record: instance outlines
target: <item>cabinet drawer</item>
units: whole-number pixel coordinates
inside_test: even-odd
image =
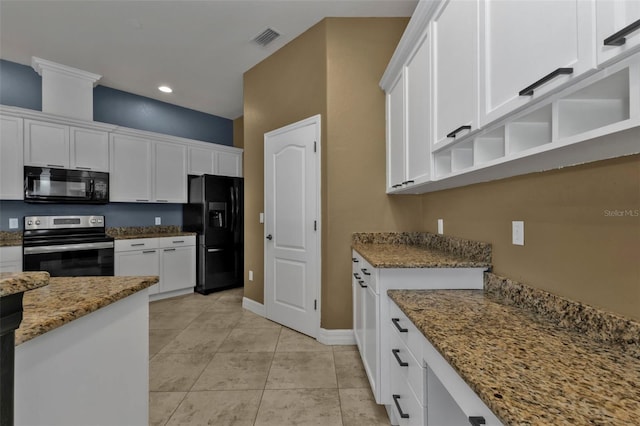
[[[361,258],[360,262],[358,263],[359,267],[359,273],[362,278],[367,286],[371,288],[374,292],[374,293],[378,294],[377,277],[377,270],[370,265],[364,258]]]
[[[391,408],[395,415],[399,426],[423,426],[425,417],[425,407],[421,405],[411,389],[411,388],[399,370],[400,368],[396,362],[394,367],[393,363],[390,370],[391,382]],[[406,417],[401,417],[401,411]]]
[[[158,248],[158,238],[142,238],[138,239],[115,240],[114,251],[117,252],[136,250],[153,249]]]
[[[194,246],[195,244],[195,236],[177,236],[175,237],[166,237],[158,238],[159,242],[158,243],[161,248],[171,247],[175,247]]]
[[[422,366],[422,361],[414,357],[400,337],[394,326],[391,326],[390,339],[390,362],[395,370],[395,374],[400,374],[411,388],[421,405],[426,405],[425,389],[426,371]],[[400,364],[402,361],[403,365]]]
[[[406,316],[399,308],[396,304],[391,301],[389,310],[391,321],[390,325],[399,337],[401,341],[405,344],[416,360],[423,360],[423,349],[426,339],[424,336]]]

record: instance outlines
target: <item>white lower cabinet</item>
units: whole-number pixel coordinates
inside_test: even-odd
[[[0,273],[5,272],[9,273],[18,272],[22,272],[22,246],[10,246],[6,247],[0,247]]]
[[[23,122],[21,118],[1,116],[0,119],[0,199],[4,200],[9,199],[13,199],[20,200],[24,198],[23,193]]]
[[[354,333],[358,347],[375,399],[378,404],[393,405],[391,386],[390,362],[396,359],[392,356],[390,339],[391,339],[389,324],[391,320],[390,301],[386,292],[391,289],[481,289],[483,285],[483,276],[484,268],[373,268],[358,252],[352,251],[354,307]]]
[[[149,288],[150,299],[155,300],[193,292],[195,285],[195,236],[182,236],[178,237],[147,238],[122,240],[115,241],[115,276],[142,276],[155,275],[159,276],[159,282]]]
[[[389,363],[390,384],[392,396],[391,404],[386,404],[392,423],[400,425],[426,425],[433,426],[456,425],[477,425],[498,426],[503,425],[500,421],[439,353],[434,347],[393,302],[389,300],[391,318],[388,325],[390,331],[391,357]]]

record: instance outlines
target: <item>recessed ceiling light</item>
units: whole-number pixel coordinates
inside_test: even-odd
[[[172,93],[173,90],[170,87],[166,86],[159,86],[158,89],[163,92],[166,93]]]

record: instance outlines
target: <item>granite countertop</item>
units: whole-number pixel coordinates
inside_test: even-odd
[[[145,289],[159,281],[158,276],[122,277],[53,277],[49,279],[49,285],[25,293],[23,301],[23,320],[20,326],[16,331],[15,342],[16,346],[63,325],[135,293]]]
[[[505,424],[522,425],[584,425],[588,424],[624,425],[637,424],[640,417],[640,357],[617,344],[600,342],[577,330],[560,326],[554,321],[522,307],[509,305],[481,290],[389,290],[389,296],[487,405]],[[637,348],[639,323],[624,320],[616,329],[627,327],[628,342]],[[585,309],[571,309],[565,316],[575,314],[580,322],[588,322],[593,315],[587,315]]]
[[[107,228],[107,234],[113,237],[117,240],[135,239],[144,238],[160,238],[167,237],[190,236],[198,235],[193,232],[182,232],[179,226],[169,225],[171,226],[160,226],[138,227],[121,227]]]
[[[10,296],[11,294],[21,293],[39,288],[48,285],[49,279],[49,272],[28,272],[10,273],[6,272],[4,273],[0,273],[0,297]]]
[[[170,232],[168,233],[144,233],[142,234],[112,235],[116,240],[139,239],[142,238],[158,238],[169,237],[190,236],[194,236],[198,234],[190,232]]]
[[[352,248],[362,255],[374,268],[489,268],[491,264],[491,248],[490,244],[460,239],[446,236],[418,232],[414,233],[355,233],[352,238]]]
[[[0,247],[21,246],[22,244],[22,231],[0,231]]]

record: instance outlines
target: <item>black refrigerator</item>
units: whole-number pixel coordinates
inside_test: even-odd
[[[203,294],[230,288],[243,286],[244,253],[243,248],[244,235],[243,228],[244,195],[242,178],[210,175],[189,176],[189,202],[183,206],[183,231],[197,232],[196,291]]]

